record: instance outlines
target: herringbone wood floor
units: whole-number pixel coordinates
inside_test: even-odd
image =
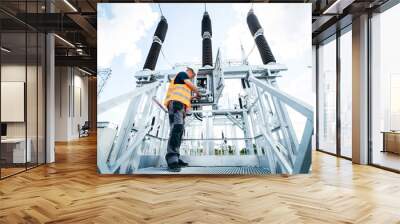
[[[170,177],[162,176],[99,176],[96,172],[96,139],[92,137],[67,144],[57,144],[57,163],[40,167],[7,179],[0,181],[0,223],[173,223],[382,223],[400,223],[400,175],[375,168],[366,166],[353,165],[348,161],[317,152],[313,153],[313,174],[286,177],[278,176],[261,177],[203,176]]]

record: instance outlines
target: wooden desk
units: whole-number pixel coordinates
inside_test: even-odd
[[[390,152],[398,154],[400,154],[400,131],[393,132],[391,131],[385,131],[387,132],[382,132],[383,134],[383,152]]]
[[[5,139],[1,139],[1,147],[2,152],[1,153],[2,159],[3,159],[8,163],[20,163],[31,162],[31,140],[29,137],[25,143],[25,138],[7,138]],[[27,145],[26,150],[25,152],[25,145]]]

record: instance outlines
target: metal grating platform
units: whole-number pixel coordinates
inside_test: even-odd
[[[133,173],[136,174],[151,174],[174,175],[196,174],[217,175],[269,175],[270,171],[266,168],[260,167],[186,167],[181,169],[181,172],[171,172],[166,169],[168,168],[162,167],[158,168],[152,167],[143,168]]]

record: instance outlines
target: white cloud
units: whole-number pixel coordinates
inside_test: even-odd
[[[126,67],[131,67],[141,61],[142,54],[137,44],[139,40],[145,36],[150,28],[157,22],[159,15],[157,12],[153,12],[149,4],[112,4],[110,8],[110,18],[104,17],[105,13],[100,11],[99,11],[98,26],[98,66],[103,68],[106,67],[110,67],[113,59],[119,56],[123,56]],[[107,7],[99,7],[99,9],[104,9]]]

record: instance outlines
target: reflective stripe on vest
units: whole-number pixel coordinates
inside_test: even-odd
[[[168,89],[165,100],[164,101],[164,105],[168,108],[169,101],[174,100],[174,101],[178,101],[184,104],[188,108],[192,107],[191,106],[191,91],[189,87],[185,84],[174,84],[175,78],[170,81]]]

